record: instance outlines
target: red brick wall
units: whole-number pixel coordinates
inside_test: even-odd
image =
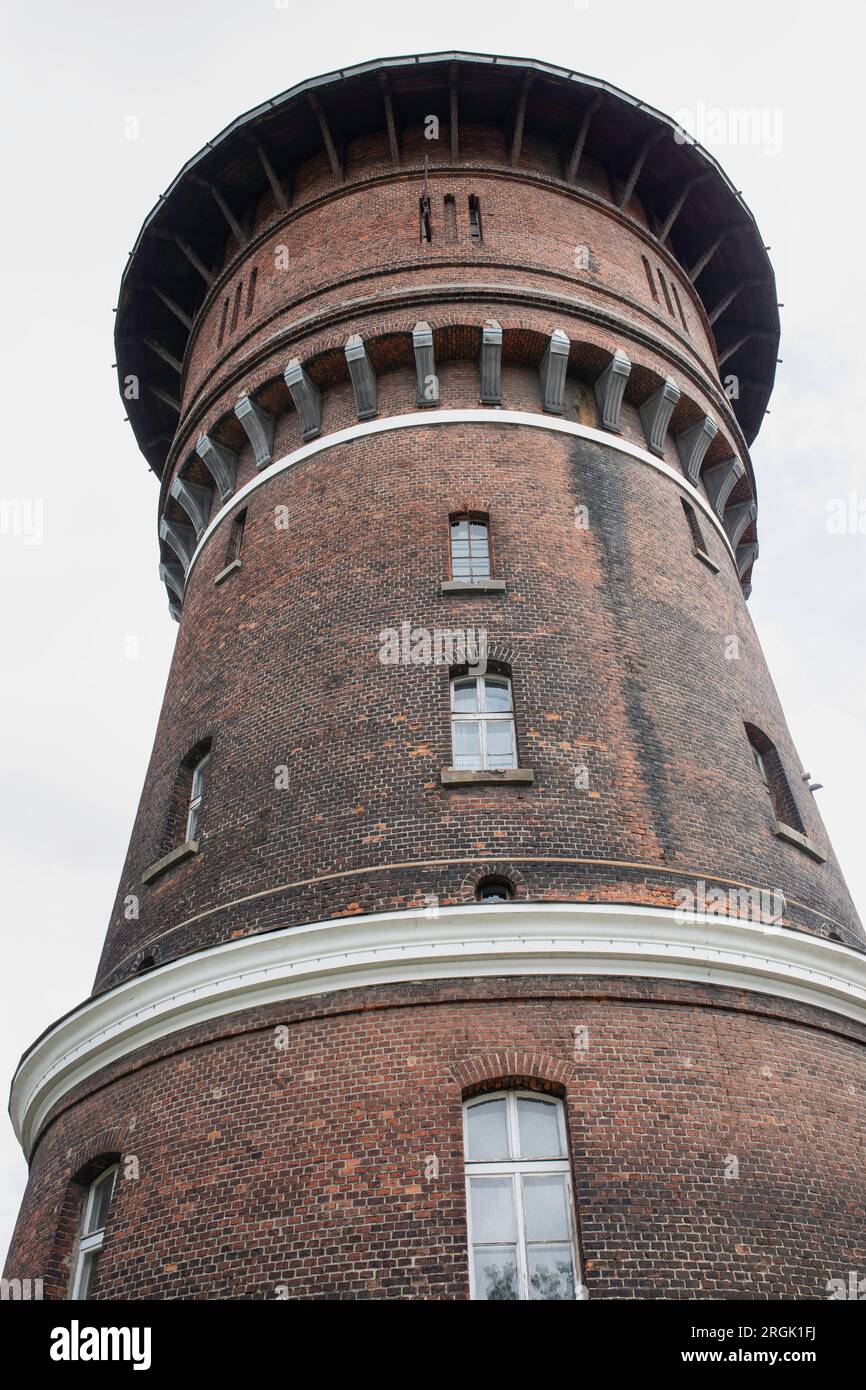
[[[522,1080],[564,1093],[585,1278],[590,1297],[823,1298],[829,1281],[865,1265],[866,1058],[861,1029],[791,1005],[729,991],[646,982],[534,978],[398,986],[293,1003],[195,1029],[114,1067],[62,1105],[39,1145],[6,1276],[46,1278],[45,1297],[64,1297],[73,1235],[67,1218],[70,1181],[96,1149],[137,1159],[139,1178],[118,1183],[100,1268],[100,1294],[106,1298],[275,1298],[282,1288],[292,1297],[466,1298],[467,1264],[461,1121],[461,1096],[480,1081]],[[587,1049],[575,1051],[577,1026],[588,1028]],[[739,1178],[725,1178],[731,1156],[739,1162]],[[438,1178],[426,1177],[430,1156],[438,1160]]]

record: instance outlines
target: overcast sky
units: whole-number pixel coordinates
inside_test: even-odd
[[[731,0],[713,7],[690,0],[535,0],[528,4],[448,0],[413,4],[371,0],[159,0],[23,4],[6,11],[2,65],[4,218],[2,374],[5,398],[0,498],[27,500],[20,534],[0,534],[3,681],[2,876],[5,939],[0,1074],[5,1088],[21,1052],[51,1021],[89,994],[152,742],[176,631],[157,575],[156,482],[135,447],[111,372],[113,315],[120,275],[141,222],[184,161],[238,114],[311,75],[385,55],[457,48],[539,58],[606,79],[681,120],[687,111],[757,217],[777,273],[783,334],[775,395],[753,455],[759,490],[761,551],[750,605],[804,766],[824,785],[818,803],[862,915],[866,906],[862,782],[866,759],[866,652],[864,648],[866,477],[857,410],[866,373],[861,152],[862,54],[847,29],[854,9],[840,0],[815,5],[781,0]],[[27,1171],[8,1122],[0,1120],[0,1251],[10,1236]],[[762,112],[764,136],[755,143],[717,143],[715,109]],[[828,531],[828,506],[850,496],[863,511],[863,534]],[[129,116],[138,118],[139,139],[124,138]]]

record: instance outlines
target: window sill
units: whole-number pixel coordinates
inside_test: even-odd
[[[440,593],[445,594],[501,593],[506,592],[506,582],[501,579],[490,578],[476,581],[462,580],[449,580],[440,582]]]
[[[795,829],[777,820],[774,826],[774,833],[780,839],[797,847],[814,859],[819,863],[826,863],[826,858],[808,837]]]
[[[184,843],[157,861],[142,873],[141,884],[148,884],[171,867],[179,863],[198,852],[199,844],[195,839]]]
[[[530,785],[534,780],[534,770],[527,768],[512,768],[496,770],[490,769],[457,769],[449,767],[441,769],[440,775],[442,786],[479,785],[488,784]]]
[[[713,573],[718,574],[719,568],[705,552],[699,548],[695,548],[693,552],[696,558],[703,562]]]
[[[228,576],[241,567],[241,559],[235,559],[228,564],[214,579],[214,586],[218,585],[224,581]]]

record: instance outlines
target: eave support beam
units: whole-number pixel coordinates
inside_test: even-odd
[[[728,234],[727,229],[722,231],[707,249],[687,272],[690,282],[694,284],[706,266],[713,258]]]
[[[575,182],[580,163],[584,150],[590,124],[593,116],[598,110],[604,99],[603,94],[598,94],[591,101],[584,112],[580,127],[573,147],[566,173],[566,181],[573,184]]]
[[[452,163],[456,163],[459,158],[459,106],[458,69],[456,64],[451,64],[449,71],[449,121],[451,156]]]
[[[344,351],[354,392],[357,418],[363,420],[374,417],[377,413],[377,385],[375,372],[366,351],[363,340],[359,334],[353,334],[346,342]]]
[[[595,396],[599,411],[601,427],[612,432],[620,432],[621,427],[620,420],[624,392],[631,370],[631,361],[623,350],[617,348],[608,365],[595,382]]]
[[[304,441],[309,440],[318,436],[321,430],[322,408],[322,397],[318,387],[311,379],[299,359],[293,358],[284,371],[284,378],[290,392],[298,414]]]
[[[501,361],[503,337],[503,330],[498,321],[491,319],[484,324],[482,332],[482,342],[480,362],[480,403],[495,405],[501,404]]]
[[[231,450],[217,442],[204,433],[199,438],[196,445],[196,452],[206,465],[219,491],[221,500],[226,502],[234,490],[236,481],[237,455]]]
[[[400,165],[400,154],[396,123],[394,113],[392,96],[385,72],[379,72],[379,82],[383,98],[389,146],[392,164],[396,167]]]
[[[640,417],[648,448],[659,457],[663,455],[666,435],[671,416],[680,398],[681,392],[674,382],[668,379],[662,385],[640,408]]]
[[[146,335],[142,340],[147,347],[170,366],[179,376],[182,376],[182,364],[166,349],[157,341]]]
[[[344,171],[330,129],[326,116],[315,93],[311,91],[308,95],[308,102],[317,118],[329,161],[334,175],[342,182],[344,178]]]
[[[161,239],[173,242],[205,282],[209,289],[215,283],[215,276],[201,260],[189,244],[177,234],[153,230],[149,234]]]
[[[524,129],[527,101],[536,73],[532,70],[528,70],[524,77],[520,92],[515,120],[510,156],[510,166],[516,166],[520,157]]]
[[[710,174],[701,174],[687,180],[676,200],[667,215],[658,232],[658,240],[663,244],[667,241],[673,226],[680,214],[691,191],[699,184],[708,178]]]
[[[245,395],[241,397],[234,409],[234,413],[243,428],[253,450],[256,468],[260,470],[272,461],[272,451],[275,428],[275,418]]]
[[[148,287],[153,293],[185,327],[189,331],[192,326],[192,318],[169,296],[164,291],[154,284],[149,284]]]
[[[171,409],[175,413],[180,417],[181,411],[181,406],[179,401],[170,395],[160,387],[151,385],[146,383],[146,388],[153,396]]]
[[[209,191],[220,210],[229,228],[241,248],[246,246],[249,240],[248,236],[241,226],[228,204],[220,189],[215,185],[204,179],[198,178],[195,182]]]
[[[538,368],[543,409],[549,413],[562,414],[564,409],[564,396],[570,348],[570,341],[566,333],[561,329],[556,329],[551,335]]]
[[[281,180],[274,169],[267,152],[257,140],[251,138],[251,142],[273,193],[277,205],[281,211],[288,211],[291,201]]]
[[[619,196],[616,200],[616,205],[621,209],[627,208],[646,159],[651,149],[668,133],[663,129],[652,134],[643,142],[632,163],[631,168]]]

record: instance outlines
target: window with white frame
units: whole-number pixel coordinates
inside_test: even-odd
[[[555,1301],[581,1298],[573,1202],[562,1102],[530,1091],[515,1090],[481,1095],[464,1105],[464,1143],[470,1255],[471,1298],[489,1301],[530,1300]]]
[[[461,515],[452,518],[450,530],[451,550],[451,573],[453,580],[463,579],[471,581],[489,578],[492,576],[489,539],[489,524],[484,518]]]
[[[91,1183],[86,1196],[71,1295],[72,1299],[85,1300],[94,1297],[98,1264],[103,1244],[108,1215],[117,1179],[118,1167],[114,1165],[104,1171]]]
[[[457,677],[451,681],[452,765],[455,769],[504,769],[517,767],[516,743],[510,680],[505,676],[487,675]]]
[[[206,781],[206,772],[210,754],[206,753],[195,765],[193,769],[185,838],[187,842],[195,840],[197,832]]]

